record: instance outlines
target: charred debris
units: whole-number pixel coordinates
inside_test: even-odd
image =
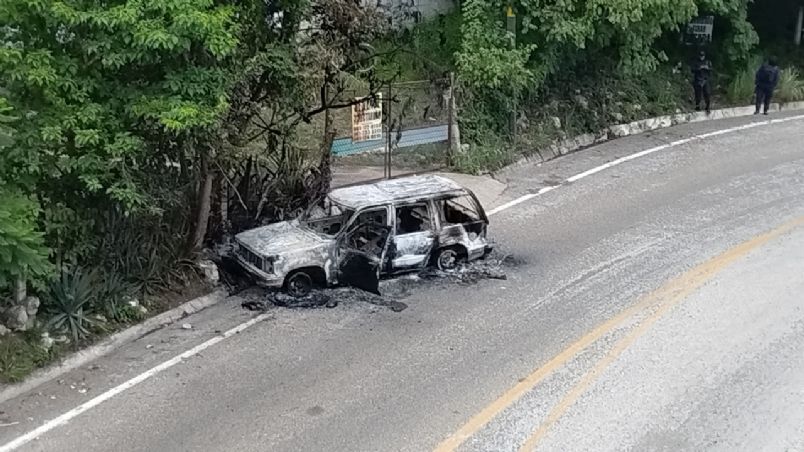
[[[238,282],[242,285],[229,286],[231,290],[240,292],[244,300],[241,307],[254,311],[264,311],[274,307],[293,308],[334,308],[342,304],[355,304],[364,303],[387,308],[395,312],[401,312],[408,306],[401,301],[410,296],[415,290],[440,285],[452,284],[459,285],[471,285],[487,279],[500,280],[507,280],[506,269],[517,266],[519,262],[510,256],[497,256],[493,254],[482,260],[461,264],[451,270],[442,270],[432,267],[427,267],[416,273],[411,273],[394,278],[381,281],[376,292],[363,290],[356,287],[339,287],[316,290],[303,297],[295,297],[278,290],[251,288],[244,292],[242,282],[228,275],[223,278],[226,283]],[[238,268],[228,267],[227,270]]]

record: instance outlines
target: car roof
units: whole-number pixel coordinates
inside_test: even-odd
[[[467,192],[464,188],[455,182],[445,177],[434,175],[420,175],[384,180],[374,183],[356,185],[338,188],[332,191],[329,196],[333,201],[346,207],[357,209],[363,207],[375,205],[382,205],[396,202],[430,198],[442,195],[452,195]]]

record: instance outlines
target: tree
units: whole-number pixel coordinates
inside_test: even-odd
[[[216,63],[233,53],[237,44],[232,7],[214,6],[212,1],[188,2],[179,0],[159,2],[128,1],[114,6],[95,6],[95,2],[72,2],[11,0],[0,6],[0,20],[8,25],[5,44],[0,52],[0,73],[10,82],[11,102],[29,120],[20,128],[18,152],[11,156],[12,164],[39,180],[54,177],[61,183],[69,181],[74,195],[106,198],[130,210],[149,206],[148,194],[141,191],[137,176],[148,165],[164,165],[165,150],[154,156],[145,144],[149,141],[163,145],[168,138],[181,139],[183,133],[214,124],[226,110],[229,82],[226,72]]]
[[[0,75],[9,88],[9,102],[24,120],[19,125],[17,146],[0,157],[0,178],[17,180],[21,195],[36,198],[42,209],[39,218],[58,262],[65,260],[89,261],[94,265],[108,253],[118,257],[119,237],[153,231],[147,238],[158,237],[172,250],[181,241],[193,252],[203,245],[217,193],[216,186],[239,185],[235,174],[247,159],[272,159],[291,148],[297,124],[344,105],[339,96],[350,82],[360,79],[370,80],[371,51],[363,45],[382,30],[378,13],[352,0],[303,0],[218,2],[211,0],[119,1],[105,4],[92,1],[8,0],[0,5]],[[311,95],[325,85],[329,96]],[[268,176],[260,176],[264,186],[275,186]],[[301,29],[305,18],[312,18],[313,27]],[[255,150],[255,139],[265,144]],[[282,156],[280,166],[289,164]],[[328,167],[328,158],[319,158]]]
[[[641,74],[654,70],[667,57],[663,51],[655,46],[656,40],[668,32],[676,32],[698,13],[721,15],[731,24],[730,34],[726,42],[726,50],[731,59],[744,58],[756,41],[756,35],[746,19],[746,3],[742,0],[672,0],[643,1],[609,0],[573,0],[557,2],[550,0],[520,0],[512,4],[518,15],[521,32],[517,37],[518,49],[509,51],[510,41],[505,39],[501,19],[506,3],[495,0],[467,0],[464,4],[464,43],[457,57],[462,77],[473,84],[489,87],[511,84],[520,85],[530,83],[530,88],[538,87],[547,76],[570,66],[596,59],[616,62],[626,72]]]
[[[14,288],[16,301],[23,301],[28,278],[32,278],[36,282],[41,282],[41,278],[49,273],[48,251],[44,244],[42,234],[37,231],[36,222],[39,207],[34,201],[22,194],[11,185],[11,181],[0,179],[0,241],[0,294]],[[12,111],[5,98],[0,97],[0,156],[14,144],[14,124],[18,118],[11,115]]]

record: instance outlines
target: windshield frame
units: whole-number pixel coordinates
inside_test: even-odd
[[[334,200],[328,195],[326,195],[315,202],[311,203],[298,218],[299,226],[305,230],[322,237],[329,239],[334,239],[341,235],[348,224],[355,214],[356,210],[348,207]],[[319,202],[327,200],[342,211],[341,215],[344,219],[341,229],[334,235],[327,234],[310,227],[309,223],[312,210],[318,206]],[[332,218],[333,217],[325,217],[321,219]]]

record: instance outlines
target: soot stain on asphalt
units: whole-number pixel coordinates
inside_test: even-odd
[[[454,285],[472,285],[484,280],[507,280],[506,270],[524,265],[524,261],[510,255],[500,256],[493,254],[484,259],[461,265],[454,270],[444,271],[434,268],[425,268],[419,272],[381,281],[379,287],[379,294],[369,292],[352,287],[331,288],[316,290],[304,297],[294,297],[279,291],[266,289],[258,289],[242,291],[241,296],[246,299],[241,303],[243,308],[254,311],[263,311],[276,307],[299,309],[334,308],[342,304],[355,304],[364,303],[387,308],[395,312],[404,311],[408,306],[400,300],[404,300],[417,290],[430,287]]]
[[[335,288],[315,290],[305,297],[294,297],[278,291],[266,289],[251,291],[241,294],[245,299],[241,307],[254,311],[265,311],[275,306],[278,307],[295,309],[334,308],[342,304],[351,304],[366,303],[387,308],[395,312],[400,312],[407,308],[407,305],[386,296],[374,294],[350,287]]]

